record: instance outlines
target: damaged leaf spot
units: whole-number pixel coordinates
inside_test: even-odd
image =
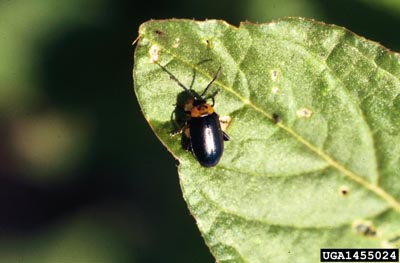
[[[149,51],[150,59],[150,63],[155,63],[159,61],[160,55],[160,51],[159,47],[155,44],[154,44],[150,47]]]
[[[362,235],[368,237],[374,237],[377,235],[377,231],[375,227],[371,221],[361,220],[357,220],[353,222],[353,229],[357,234]]]
[[[159,30],[155,30],[154,32],[158,35],[160,36],[164,35],[164,32],[163,32]]]
[[[309,109],[304,107],[299,109],[298,109],[296,113],[298,117],[303,118],[309,118],[311,117],[313,112]]]
[[[205,42],[206,46],[207,49],[211,49],[212,45],[211,47],[211,40],[207,39],[203,42]]]
[[[346,186],[341,186],[338,191],[340,196],[344,197],[349,195],[350,191],[350,189]]]
[[[180,43],[180,38],[176,38],[173,45],[173,48],[178,48]]]
[[[232,120],[230,116],[220,116],[219,119],[222,131],[226,131],[229,126],[230,125]]]
[[[271,88],[272,93],[277,94],[279,92],[279,88],[277,87],[272,87],[272,90]]]
[[[278,70],[274,69],[276,70],[272,70],[271,73],[271,77],[272,81],[276,81],[278,77],[279,73]]]

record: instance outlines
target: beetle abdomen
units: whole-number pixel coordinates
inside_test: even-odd
[[[190,140],[192,151],[195,157],[199,162],[202,166],[208,167],[215,166],[218,162],[222,155],[224,146],[223,133],[221,129],[218,115],[214,112],[212,114],[200,117],[192,118],[190,121]]]

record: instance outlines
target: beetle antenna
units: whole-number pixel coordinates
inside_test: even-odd
[[[195,94],[188,88],[182,83],[168,70],[163,66],[161,64],[157,63],[156,64],[161,67],[160,68],[168,74],[173,81],[174,81],[187,92],[194,98],[197,100],[198,100],[197,96],[195,96]]]
[[[221,71],[221,66],[220,66],[217,71],[213,78],[210,82],[206,87],[203,92],[202,92],[200,96],[203,97],[203,96],[207,91],[212,84],[218,77]]]
[[[192,90],[193,86],[196,76],[196,72],[197,72],[195,67],[193,67],[193,75],[191,83],[189,87],[190,90]],[[198,66],[206,62],[212,61],[212,59],[205,59],[201,61],[196,64]]]

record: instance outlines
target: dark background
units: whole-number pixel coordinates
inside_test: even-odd
[[[362,36],[378,42],[395,51],[400,51],[400,2],[392,1],[343,0],[339,1],[287,0],[272,1],[262,0],[203,0],[141,1],[83,0],[0,0],[0,263],[25,262],[214,262],[184,202],[180,191],[175,160],[158,141],[144,120],[133,92],[132,68],[134,47],[130,45],[136,37],[139,25],[149,19],[173,18],[222,19],[237,26],[241,21],[265,22],[285,16],[303,16],[343,26]]]

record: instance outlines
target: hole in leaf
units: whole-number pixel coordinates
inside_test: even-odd
[[[309,118],[311,117],[313,112],[309,109],[303,107],[303,108],[298,109],[297,112],[296,111],[298,117],[303,118]]]
[[[350,191],[350,189],[346,186],[342,186],[338,189],[340,190],[338,191],[340,195],[344,197],[349,195]]]
[[[150,63],[155,63],[159,61],[160,54],[160,50],[158,46],[154,44],[150,47],[149,51],[150,61]]]

